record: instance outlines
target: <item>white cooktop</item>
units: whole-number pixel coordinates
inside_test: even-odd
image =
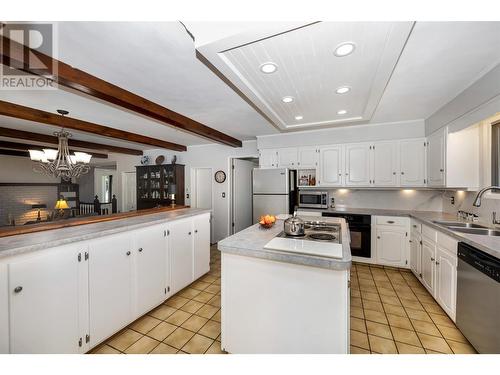
[[[342,244],[329,242],[321,242],[302,239],[275,237],[264,246],[265,249],[296,253],[310,255],[332,258],[343,258],[342,253]]]

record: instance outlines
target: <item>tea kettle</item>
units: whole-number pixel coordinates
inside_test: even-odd
[[[296,216],[296,212],[294,212],[293,216],[284,221],[284,231],[286,235],[291,236],[303,236],[305,233],[305,225],[303,220]]]

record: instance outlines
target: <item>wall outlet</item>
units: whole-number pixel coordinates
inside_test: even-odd
[[[453,196],[451,197],[450,198],[450,202],[453,206],[455,203],[455,197]]]

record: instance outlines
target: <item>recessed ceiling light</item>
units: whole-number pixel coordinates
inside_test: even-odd
[[[336,55],[334,56],[341,57],[346,56],[352,53],[355,49],[355,44],[351,42],[340,43],[336,48],[334,54]]]
[[[303,118],[303,116],[299,115],[300,116],[295,116],[295,120],[302,120]]]
[[[343,94],[348,93],[351,89],[350,87],[346,86],[341,86],[336,89],[336,93],[339,94]]]
[[[336,113],[339,115],[343,115],[347,113],[347,111],[345,110],[340,110]]]
[[[263,73],[268,74],[274,73],[277,69],[277,65],[275,63],[269,62],[267,62],[260,65],[260,69]]]
[[[282,101],[285,103],[290,103],[294,101],[294,98],[290,96],[286,96],[282,98]]]

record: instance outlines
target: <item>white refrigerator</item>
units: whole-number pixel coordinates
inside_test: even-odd
[[[296,203],[297,205],[296,171],[285,168],[267,169],[255,168],[253,171],[253,220],[256,224],[262,215],[269,214],[273,215],[293,213]]]

